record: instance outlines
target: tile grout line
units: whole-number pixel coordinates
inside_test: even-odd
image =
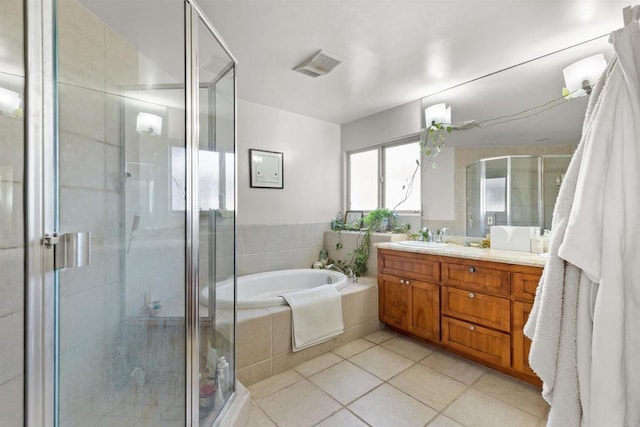
[[[319,421],[316,426],[343,410],[352,415],[367,425],[370,425],[348,407],[361,399],[386,385],[422,405],[434,410],[436,414],[424,425],[427,425],[441,415],[450,419],[462,425],[462,423],[444,413],[449,408],[471,389],[483,394],[510,407],[528,414],[543,422],[543,417],[483,391],[476,387],[478,382],[492,371],[486,370],[469,384],[446,373],[425,365],[421,363],[435,354],[439,351],[426,345],[431,352],[418,360],[414,360],[406,356],[395,349],[385,347],[382,344],[396,338],[406,338],[402,335],[393,334],[382,341],[378,343],[364,337],[372,346],[352,354],[347,358],[335,353],[335,349],[328,353],[337,357],[340,360],[307,376],[303,374],[293,367],[292,371],[299,375],[300,379],[277,390],[264,397],[268,397],[298,383],[304,379],[318,389],[333,401],[339,404],[339,408]],[[416,365],[421,366],[434,371],[443,376],[464,385],[464,388],[460,394],[439,411],[408,393],[394,386],[389,382]],[[371,375],[382,382],[365,393],[344,404],[336,399],[329,393],[313,382],[310,378],[323,372],[345,361]],[[401,357],[411,361],[411,364],[387,379],[382,378],[350,360],[352,358],[375,347],[379,347]],[[277,425],[264,411],[257,401],[252,400],[259,410],[272,422]]]

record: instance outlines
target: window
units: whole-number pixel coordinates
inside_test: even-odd
[[[383,147],[384,161],[384,176],[383,180],[384,186],[383,198],[384,202],[384,207],[393,210],[418,212],[421,210],[420,189],[420,170],[419,165],[420,155],[419,142]]]
[[[418,164],[420,157],[419,142],[415,142],[385,145],[364,151],[349,153],[347,162],[348,188],[348,198],[347,202],[348,210],[362,210],[367,211],[383,207],[405,213],[421,212],[420,189],[420,169]]]
[[[378,149],[349,154],[348,157],[349,184],[348,191],[349,197],[348,210],[370,210],[378,208],[378,181],[378,158],[379,156]]]

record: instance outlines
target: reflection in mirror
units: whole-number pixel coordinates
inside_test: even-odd
[[[606,37],[601,37],[468,82],[424,98],[421,102],[421,110],[441,102],[451,106],[453,132],[446,135],[445,148],[432,162],[436,163],[436,169],[423,167],[422,189],[423,225],[433,229],[448,227],[453,234],[483,237],[488,231],[487,221],[494,221],[498,224],[538,225],[543,229],[550,229],[553,207],[562,176],[572,154],[579,142],[588,96],[567,99],[562,96],[564,81],[562,69],[579,60],[601,52],[608,61],[613,55],[612,49]],[[508,169],[504,158],[500,166],[491,162],[487,162],[488,169],[482,172],[479,160],[502,158],[509,156],[530,156],[542,158],[542,164],[536,164],[537,160],[519,157]],[[494,205],[482,210],[482,203],[499,203],[504,195],[505,211]],[[473,192],[481,187],[480,178],[487,180],[481,184],[489,194]],[[506,170],[511,170],[513,182],[508,182]],[[532,181],[541,175],[541,184],[532,185]],[[500,192],[496,189],[503,186],[511,191]],[[435,186],[451,188],[451,191],[443,191]],[[450,171],[454,170],[453,183]],[[537,203],[542,198],[545,203]]]
[[[543,229],[550,229],[553,208],[560,184],[570,160],[569,155],[559,155],[555,156],[509,156],[501,158],[482,159],[466,167],[466,235],[472,237],[483,237],[490,233],[490,227],[496,225],[537,226]]]

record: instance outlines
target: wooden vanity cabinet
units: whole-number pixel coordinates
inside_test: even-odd
[[[433,341],[440,341],[440,315],[439,298],[440,287],[438,284],[416,281],[411,281],[410,288],[410,303],[411,311],[409,319],[408,331],[414,335]]]
[[[421,281],[411,278],[399,277],[383,274],[379,274],[379,317],[380,321],[389,325],[408,332],[416,336],[430,340],[439,341],[440,337],[440,321],[439,298],[440,285]]]
[[[445,256],[415,253],[384,249],[378,249],[379,314],[380,321],[398,330],[413,336],[427,340],[441,347],[539,386],[540,381],[527,364],[530,342],[521,331],[528,317],[542,268]]]
[[[523,334],[523,329],[526,322],[532,309],[536,290],[543,270],[535,267],[530,269],[515,273],[513,276],[513,292],[512,321],[513,361],[513,367],[519,372],[523,374],[532,382],[539,384],[540,380],[529,366],[528,357],[531,346],[531,340]]]
[[[535,374],[528,364],[528,357],[531,346],[531,340],[524,335],[523,328],[534,304],[518,301],[514,301],[513,306],[513,318],[512,325],[513,331],[512,335],[513,341],[513,368],[521,372],[535,377]]]

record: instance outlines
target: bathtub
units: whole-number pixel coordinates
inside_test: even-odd
[[[320,269],[294,269],[260,273],[237,277],[237,309],[252,308],[286,305],[285,300],[280,296],[284,293],[308,289],[327,284],[331,284],[339,290],[347,286],[347,277],[339,272]],[[217,296],[216,305],[224,307],[231,307],[233,303],[233,280],[226,280],[217,285]],[[200,299],[200,304],[208,306],[209,286],[201,290]]]

